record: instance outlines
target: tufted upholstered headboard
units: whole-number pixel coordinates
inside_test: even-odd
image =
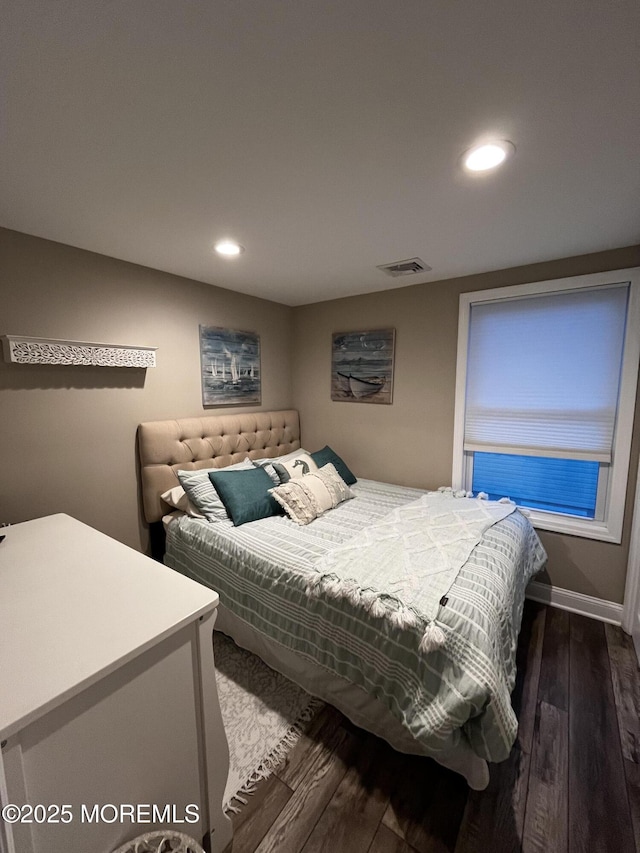
[[[216,468],[242,461],[247,455],[253,459],[283,455],[300,447],[300,432],[298,411],[293,410],[243,413],[142,423],[138,429],[138,435],[144,514],[149,523],[159,521],[169,509],[159,496],[179,483],[175,471],[181,469]]]

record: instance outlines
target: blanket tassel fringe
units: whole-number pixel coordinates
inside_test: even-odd
[[[400,629],[407,629],[417,627],[424,623],[415,612],[393,596],[380,594],[371,589],[361,589],[354,580],[343,580],[332,574],[318,574],[308,580],[306,594],[312,597],[317,597],[322,589],[330,598],[345,598],[355,606],[359,604],[374,617],[379,618],[387,617],[394,626]],[[420,652],[428,653],[445,645],[446,637],[444,631],[433,621],[426,625],[419,647]]]
[[[444,645],[446,640],[446,636],[442,629],[433,621],[426,626],[418,649],[426,654],[437,649]]]

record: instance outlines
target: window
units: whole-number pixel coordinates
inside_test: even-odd
[[[486,493],[492,498],[508,496],[527,511],[536,527],[616,542],[621,538],[640,349],[640,268],[466,294],[460,296],[453,486]]]

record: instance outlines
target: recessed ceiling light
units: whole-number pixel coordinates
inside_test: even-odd
[[[232,257],[237,256],[243,252],[244,248],[234,241],[228,240],[222,240],[216,244],[214,248],[217,253],[226,257]]]
[[[506,140],[502,140],[476,146],[464,154],[463,161],[465,168],[471,171],[485,171],[495,168],[501,164],[510,156],[515,152],[515,146],[510,142]]]

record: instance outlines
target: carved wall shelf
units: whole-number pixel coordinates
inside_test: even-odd
[[[84,365],[97,366],[147,368],[156,366],[156,347],[125,346],[109,344],[8,335],[2,335],[2,340],[5,360],[16,363],[29,364]]]

